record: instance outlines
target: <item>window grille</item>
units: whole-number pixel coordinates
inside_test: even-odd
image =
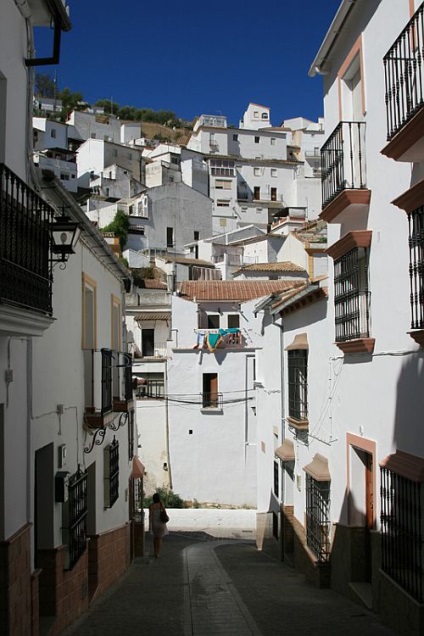
[[[410,287],[411,321],[411,329],[424,329],[424,229],[424,207],[422,206],[408,215],[409,231],[409,243],[410,263],[409,267]]]
[[[308,416],[307,391],[307,371],[308,351],[303,349],[288,350],[288,379],[289,401],[289,415],[298,420],[306,420]]]
[[[111,350],[107,349],[101,349],[102,365],[102,376],[101,380],[102,390],[101,413],[103,414],[112,410],[112,371],[113,355]]]
[[[274,492],[274,494],[278,499],[279,493],[279,464],[278,462],[274,462],[274,484],[273,488]]]
[[[119,441],[114,438],[113,442],[109,446],[105,448],[104,468],[105,480],[105,508],[111,508],[117,500],[119,496]]]
[[[393,472],[386,468],[381,467],[381,526],[382,548],[382,570],[420,603],[424,602],[423,528],[422,505],[423,490],[421,484],[412,481]]]
[[[67,569],[72,569],[86,549],[87,517],[87,473],[80,469],[69,479],[68,486],[68,500],[64,506],[63,540],[68,547]]]
[[[134,456],[135,444],[135,413],[134,409],[131,409],[128,415],[128,458],[130,462]]]
[[[330,495],[330,481],[319,481],[315,479],[310,475],[306,473],[306,523],[307,545],[320,562],[328,562],[330,554],[330,521],[329,517]]]
[[[369,302],[370,294],[368,290],[368,255],[370,251],[366,248],[361,247],[353,249],[334,262],[335,314],[335,320],[336,342],[343,342],[359,338],[369,337]]]

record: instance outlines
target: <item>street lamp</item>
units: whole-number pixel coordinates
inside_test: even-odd
[[[57,256],[57,258],[51,257],[50,261],[54,263],[59,262],[64,264],[68,261],[69,255],[75,253],[75,247],[78,241],[81,231],[81,229],[78,223],[73,221],[67,216],[63,214],[62,216],[56,217],[50,225],[51,253]]]

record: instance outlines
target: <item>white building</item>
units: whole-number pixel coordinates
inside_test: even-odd
[[[82,187],[91,187],[91,175],[98,176],[108,168],[110,172],[112,166],[116,165],[125,171],[134,179],[144,184],[145,179],[144,170],[144,165],[145,161],[142,156],[142,149],[137,147],[124,145],[118,142],[93,138],[88,138],[79,148],[77,154],[78,178],[78,185]]]
[[[169,469],[172,488],[184,499],[206,503],[257,507],[257,457],[263,452],[257,433],[255,392],[254,384],[257,376],[256,355],[262,346],[261,317],[256,317],[253,311],[256,299],[301,285],[301,281],[186,281],[181,284],[177,295],[172,295],[172,343],[169,350],[168,367]],[[274,383],[272,389],[280,390]]]
[[[266,228],[271,225],[273,214],[286,207],[304,206],[310,219],[315,218],[319,212],[319,171],[314,171],[304,160],[302,149],[302,137],[300,131],[294,140],[291,129],[271,126],[269,109],[250,104],[243,119],[243,124],[239,129],[228,128],[226,118],[203,115],[197,120],[186,148],[204,155],[209,167],[209,190],[213,203],[213,230],[216,234],[253,224]],[[304,126],[306,121],[298,119],[293,125]]]
[[[283,304],[278,309],[284,328],[284,371],[287,405],[283,423],[282,446],[277,456],[283,459],[282,487],[279,497],[282,505],[284,549],[292,561],[320,585],[326,584],[380,613],[383,620],[401,633],[419,635],[423,630],[424,572],[420,549],[424,532],[422,509],[424,473],[424,444],[419,425],[422,411],[422,335],[424,328],[422,309],[422,225],[423,203],[422,166],[422,72],[419,54],[423,44],[424,4],[383,0],[377,4],[343,1],[311,66],[310,74],[322,73],[324,83],[326,140],[321,149],[323,207],[320,219],[327,221],[330,263],[328,285],[329,301],[310,306]]]

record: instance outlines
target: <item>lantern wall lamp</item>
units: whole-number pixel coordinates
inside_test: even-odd
[[[81,232],[81,226],[63,213],[61,217],[56,217],[50,225],[50,246],[51,254],[50,261],[53,263],[61,263],[65,268],[70,254],[75,254],[75,248]]]

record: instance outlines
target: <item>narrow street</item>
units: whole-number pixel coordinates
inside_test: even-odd
[[[280,634],[287,636],[342,634],[348,636],[394,635],[393,631],[381,625],[376,615],[329,590],[319,590],[306,583],[303,576],[289,566],[258,550],[253,542],[234,540],[211,540],[202,533],[171,533],[164,541],[160,558],[154,559],[149,535],[146,537],[146,555],[136,559],[122,580],[102,598],[93,604],[85,616],[78,621],[66,632],[66,636],[131,636],[135,634],[181,636],[272,636]]]

